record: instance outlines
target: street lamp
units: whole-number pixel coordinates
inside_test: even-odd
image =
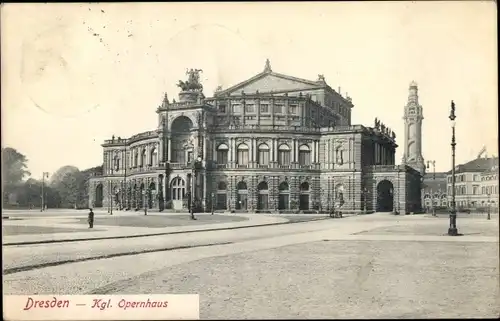
[[[368,192],[366,188],[367,187],[363,188],[363,194],[364,208],[364,212],[366,215],[367,211],[367,192]]]
[[[214,215],[214,207],[215,197],[215,193],[212,192],[211,195],[212,199],[211,204],[211,215]]]
[[[144,215],[147,215],[147,194],[149,189],[147,186],[146,188],[142,190],[143,197],[144,209]]]
[[[196,220],[194,213],[195,197],[197,176],[199,172],[203,167],[203,161],[202,159],[199,155],[196,160],[193,162],[191,180],[192,181],[190,195],[190,212],[191,218],[192,220]]]
[[[108,193],[110,200],[110,202],[108,206],[108,213],[110,213],[110,215],[113,215],[113,199],[114,195],[112,179],[109,179],[109,193]],[[113,167],[111,167],[110,170],[110,174],[113,175]]]
[[[434,160],[430,160],[432,161],[427,161],[427,169],[431,168],[430,167],[431,164],[433,168],[433,181],[435,181],[435,165],[436,161]],[[431,200],[432,212],[432,216],[436,216],[435,208],[434,203],[434,197],[432,189],[431,190]]]
[[[458,231],[456,223],[456,216],[457,210],[456,212],[455,189],[455,180],[456,182],[455,173],[455,151],[456,147],[455,134],[455,128],[456,124],[455,119],[456,119],[455,110],[455,104],[452,99],[451,104],[451,109],[449,118],[451,122],[452,130],[452,139],[451,141],[452,153],[452,200],[450,218],[450,222],[448,231],[448,235],[453,236],[458,236]]]
[[[487,190],[488,202],[488,208],[487,219],[490,220],[491,218],[491,207],[490,198],[490,194],[489,190]]]
[[[44,211],[45,207],[45,193],[44,191],[45,177],[49,178],[49,173],[47,172],[43,172],[42,174],[42,178],[41,195],[41,208],[40,210],[41,212]]]

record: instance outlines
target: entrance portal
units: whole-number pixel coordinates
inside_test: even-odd
[[[237,193],[236,206],[236,210],[247,210],[247,200],[248,192],[247,185],[244,181],[240,181],[237,186]]]
[[[394,194],[393,196],[394,191],[392,182],[386,180],[382,180],[377,186],[377,212],[392,212],[393,210],[394,198]]]
[[[309,183],[307,182],[303,182],[300,186],[299,206],[299,209],[302,210],[309,210]]]
[[[96,187],[95,192],[95,198],[94,205],[92,205],[96,208],[101,208],[103,205],[103,185],[99,183]]]
[[[182,178],[178,177],[176,177],[172,180],[171,185],[171,192],[172,208],[175,210],[179,210],[183,209],[183,202],[186,192],[186,186],[185,182]]]

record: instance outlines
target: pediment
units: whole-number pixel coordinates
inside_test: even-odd
[[[248,94],[254,94],[258,91],[260,93],[279,92],[309,90],[322,87],[322,84],[312,81],[274,73],[262,73],[248,80],[227,89],[218,94],[240,95],[242,91]]]

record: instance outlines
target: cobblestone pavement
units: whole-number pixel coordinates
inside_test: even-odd
[[[498,234],[467,234],[468,229],[489,231],[498,225],[498,220],[462,219],[459,223],[459,230],[466,235],[458,237],[442,236],[441,229],[447,230],[447,220],[420,216],[392,216],[385,213],[341,219],[254,228],[246,230],[222,231],[192,234],[183,234],[161,241],[157,238],[142,239],[148,245],[227,240],[233,244],[168,251],[69,264],[4,275],[4,294],[68,294],[189,293],[200,293],[201,318],[383,318],[494,317],[499,315],[498,266]],[[75,254],[93,250],[87,245],[65,244],[71,251],[59,246],[4,247],[4,262],[14,262],[30,255],[55,258],[60,251]],[[90,242],[104,252],[102,242],[115,248],[113,240]],[[119,240],[125,250],[140,245]],[[371,230],[380,231],[374,235]]]

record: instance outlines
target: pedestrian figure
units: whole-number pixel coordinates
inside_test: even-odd
[[[88,220],[89,228],[93,228],[94,220],[94,213],[91,208],[90,211],[88,215]]]

